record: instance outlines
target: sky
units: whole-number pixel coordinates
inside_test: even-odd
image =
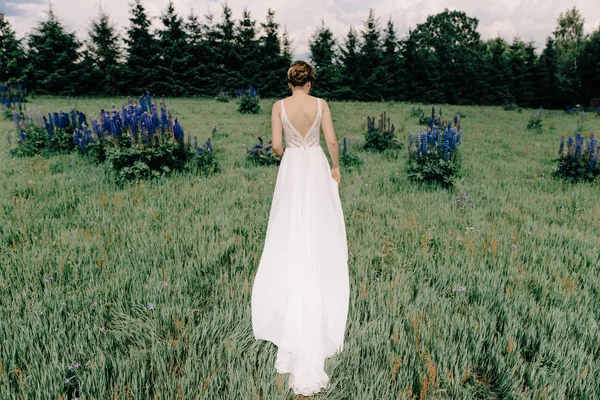
[[[324,20],[338,39],[342,39],[351,25],[360,29],[368,14],[369,8],[373,8],[383,29],[389,18],[394,22],[400,38],[405,37],[409,30],[426,20],[427,16],[442,12],[445,8],[463,11],[469,16],[479,19],[478,30],[484,40],[500,36],[511,42],[517,34],[523,41],[533,41],[538,49],[544,48],[545,41],[555,28],[558,15],[576,5],[585,19],[584,29],[587,34],[600,26],[600,8],[596,0],[573,0],[569,3],[559,0],[505,0],[501,1],[469,0],[314,0],[255,0],[250,2],[243,0],[229,0],[228,4],[232,9],[235,18],[239,19],[246,6],[258,23],[263,22],[269,8],[274,9],[276,22],[287,28],[293,41],[292,45],[297,58],[305,59],[308,52],[308,40]],[[80,39],[85,39],[91,19],[98,13],[100,3],[107,10],[123,37],[128,24],[130,0],[95,0],[51,0],[54,11],[69,31],[75,31]],[[24,37],[44,17],[49,3],[45,0],[0,0],[0,11],[6,15],[20,38]],[[216,21],[221,19],[222,1],[174,0],[175,9],[186,17],[192,9],[197,15],[214,14]],[[160,26],[158,18],[166,7],[169,0],[143,0],[149,15],[154,18],[155,28]]]

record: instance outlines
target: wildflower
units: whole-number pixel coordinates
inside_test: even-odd
[[[512,244],[512,248],[517,249],[517,244]]]
[[[98,301],[94,301],[92,305],[93,307],[97,307],[98,305]]]
[[[45,278],[45,282],[48,283],[49,283],[53,280],[53,276],[49,276],[51,277]]]
[[[165,287],[168,286],[168,281],[161,281],[160,284]]]
[[[100,329],[99,327],[100,332],[105,332],[105,327],[101,327]]]
[[[65,383],[69,384],[68,383],[70,382],[71,378],[66,378],[65,381]]]
[[[153,303],[149,303],[147,306],[147,307],[149,310],[153,310],[155,307]]]

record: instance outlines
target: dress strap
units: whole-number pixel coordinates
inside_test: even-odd
[[[321,99],[319,98],[317,98],[318,104],[318,114],[321,114],[322,112],[321,103]]]

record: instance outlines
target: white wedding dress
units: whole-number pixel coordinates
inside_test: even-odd
[[[322,115],[321,100],[318,99],[318,114],[309,132],[303,137],[292,125],[285,111],[285,103],[281,101],[283,127],[286,147],[277,176],[263,251],[253,285],[251,302],[253,331],[255,338],[271,341],[278,347],[275,369],[281,374],[290,373],[289,384],[294,393],[309,396],[329,386],[329,378],[324,369],[325,359],[342,350],[349,302],[348,254],[344,218],[338,191],[338,183],[332,178],[329,163],[320,144],[320,131]]]

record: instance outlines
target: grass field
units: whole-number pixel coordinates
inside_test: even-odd
[[[206,178],[189,174],[118,188],[104,167],[93,165],[77,154],[40,158],[13,158],[8,154],[7,132],[15,130],[10,120],[0,124],[0,399],[292,399],[285,377],[275,374],[275,345],[252,339],[250,295],[263,244],[277,169],[246,164],[244,144],[253,145],[258,135],[270,137],[270,100],[262,100],[263,114],[243,117],[236,112],[237,104],[208,100],[176,99],[166,101],[185,128],[203,142],[217,123],[219,133],[213,140],[222,171]],[[573,134],[578,119],[563,112],[546,112],[542,134],[525,130],[530,110],[519,113],[495,107],[443,107],[445,113],[464,112],[463,177],[454,190],[418,186],[405,181],[406,153],[396,157],[362,153],[363,170],[343,171],[339,188],[347,226],[351,296],[344,351],[325,362],[332,387],[317,398],[330,399],[517,399],[600,399],[600,184],[570,184],[551,178],[561,134]],[[330,103],[338,139],[345,134],[354,141],[362,138],[367,116],[386,110],[403,139],[418,128],[417,120],[408,116],[412,105],[399,103]],[[126,99],[80,99],[70,104],[63,98],[40,98],[30,104],[46,112],[77,108],[91,117],[115,103],[119,107]],[[477,206],[460,212],[455,199],[464,190]],[[588,117],[584,130],[600,133],[600,118]]]

